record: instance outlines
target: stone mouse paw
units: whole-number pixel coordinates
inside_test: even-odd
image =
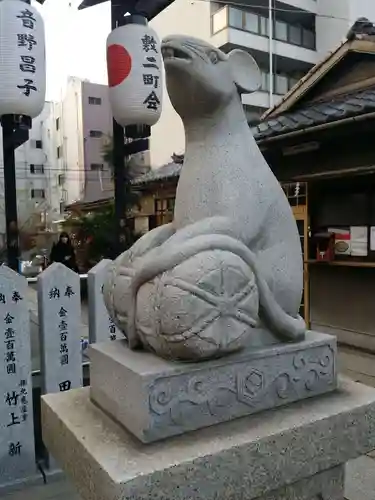
[[[171,223],[155,228],[144,235],[129,249],[121,254],[108,268],[106,278],[104,281],[103,290],[104,301],[110,316],[117,326],[124,334],[127,337],[126,331],[128,330],[128,316],[131,305],[131,287],[132,279],[135,273],[135,266],[139,260],[145,258],[166,241],[175,232]],[[139,347],[136,339],[129,339],[129,344],[131,348]]]

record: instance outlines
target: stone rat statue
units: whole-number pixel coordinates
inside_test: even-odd
[[[241,101],[241,94],[257,91],[260,84],[260,71],[255,61],[247,52],[236,50],[226,54],[204,41],[184,36],[171,36],[163,40],[162,47],[168,93],[173,106],[182,119],[186,136],[185,158],[177,189],[173,222],[155,229],[146,234],[110,266],[104,288],[104,298],[109,312],[116,324],[125,334],[132,349],[141,345],[164,357],[186,360],[197,360],[220,356],[244,348],[257,328],[268,330],[281,341],[295,341],[304,338],[305,322],[298,315],[303,285],[303,265],[299,237],[294,216],[282,189],[259,150],[248,126]]]

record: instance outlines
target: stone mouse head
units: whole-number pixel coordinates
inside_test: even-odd
[[[173,35],[165,38],[162,43],[162,52],[165,68],[168,93],[173,106],[182,119],[197,116],[209,115],[226,105],[233,99],[239,99],[239,95],[243,93],[251,93],[259,89],[261,82],[261,75],[257,64],[251,55],[244,51],[236,49],[227,54],[202,40],[181,35]]]

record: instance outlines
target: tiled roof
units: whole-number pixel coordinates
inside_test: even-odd
[[[368,52],[374,54],[375,30],[375,24],[365,17],[360,17],[354,22],[342,43],[314,66],[310,70],[299,82],[284,95],[281,100],[263,114],[262,119],[265,120],[269,117],[274,115],[281,109],[286,112],[285,105],[292,104],[295,98],[299,99],[303,92],[309,89],[310,86],[316,84],[319,79],[325,75],[327,71],[330,72],[338,62],[344,58],[349,52]],[[367,47],[364,51],[363,42],[368,42]]]
[[[336,121],[368,113],[375,111],[375,87],[369,89],[349,94],[308,106],[291,113],[285,113],[260,123],[252,129],[254,136],[257,141],[322,124]]]
[[[375,112],[375,87],[362,91],[349,94],[333,99],[318,103],[302,108],[295,112],[291,113],[286,113],[274,118],[261,122],[256,126],[252,128],[252,132],[256,140],[259,141],[322,124],[336,121],[373,112]],[[133,180],[132,184],[140,186],[155,181],[161,181],[179,177],[182,165],[172,162],[164,166],[153,170]]]
[[[350,44],[349,44],[348,40],[344,40],[333,50],[327,54],[327,56],[320,60],[292,87],[287,93],[282,96],[281,100],[271,107],[264,112],[261,118],[262,120],[266,120],[268,116],[272,114],[286,101],[287,101],[295,95],[299,93],[301,88],[307,83],[313,79],[317,73],[326,66],[330,64],[340,52],[344,50],[348,50]]]
[[[155,181],[161,181],[173,178],[178,178],[183,164],[177,164],[172,162],[157,169],[153,169],[147,173],[133,180],[131,184],[138,186],[149,183]]]

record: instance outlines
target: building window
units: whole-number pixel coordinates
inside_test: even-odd
[[[64,214],[65,208],[65,202],[60,202],[60,214]]]
[[[286,76],[277,74],[276,76],[275,74],[275,92],[276,94],[283,95],[289,90],[288,85],[288,79]]]
[[[58,185],[61,186],[65,183],[65,175],[63,174],[59,174],[58,177]]]
[[[298,83],[299,81],[304,75],[299,73],[285,74],[278,73],[273,75],[273,89],[274,93],[279,95],[283,95]],[[266,70],[261,70],[262,81],[260,90],[267,92],[271,91],[270,90],[270,73]]]
[[[213,14],[212,28],[213,34],[227,26],[238,29],[242,29],[248,32],[263,36],[269,36],[269,19],[256,13],[242,10],[232,7],[227,7]],[[284,42],[314,50],[315,48],[315,35],[314,31],[308,30],[297,24],[290,24],[279,20],[275,20],[273,33],[274,39]]]
[[[261,83],[261,90],[268,92],[270,89],[270,77],[269,72],[265,71],[261,71],[262,82]]]
[[[264,36],[268,36],[269,34],[269,22],[268,18],[262,17],[260,17],[260,34]]]
[[[44,165],[42,164],[30,164],[30,173],[33,174],[44,174]]]
[[[229,8],[229,25],[232,27],[242,29],[243,27],[243,13],[240,9]]]
[[[306,48],[315,50],[315,37],[314,32],[304,29],[302,31],[302,45]]]
[[[298,26],[289,25],[289,42],[293,44],[301,46],[302,44],[302,31],[300,27]]]
[[[226,8],[224,7],[213,15],[212,18],[212,29],[213,33],[219,32],[221,30],[227,27],[228,23],[227,16],[228,16],[228,12]]]
[[[57,132],[60,128],[60,118],[57,118],[55,123],[56,127],[56,130]]]
[[[45,197],[45,190],[43,189],[31,189],[31,198],[36,199],[34,198],[44,199]]]
[[[103,135],[102,131],[96,130],[90,130],[90,137],[97,138],[103,137],[101,136]]]
[[[275,24],[275,38],[281,41],[283,41],[287,42],[288,40],[288,25],[285,23],[280,21],[276,21]]]
[[[246,11],[245,16],[245,30],[250,32],[257,33],[259,32],[259,16],[255,14]]]
[[[88,97],[88,101],[90,105],[101,105],[102,101],[102,99],[97,97]]]
[[[62,156],[62,146],[58,146],[57,149],[57,158],[61,158]]]
[[[90,169],[94,171],[99,171],[103,170],[104,166],[102,163],[91,163],[90,165]]]
[[[33,143],[34,148],[38,149],[42,149],[43,146],[42,141],[43,140],[34,140]]]
[[[169,198],[165,199],[159,199],[155,200],[155,207],[156,225],[159,226],[173,221],[174,206],[175,202],[175,198]]]
[[[289,77],[288,80],[288,88],[289,90],[295,86],[299,81],[299,79],[294,77]]]

